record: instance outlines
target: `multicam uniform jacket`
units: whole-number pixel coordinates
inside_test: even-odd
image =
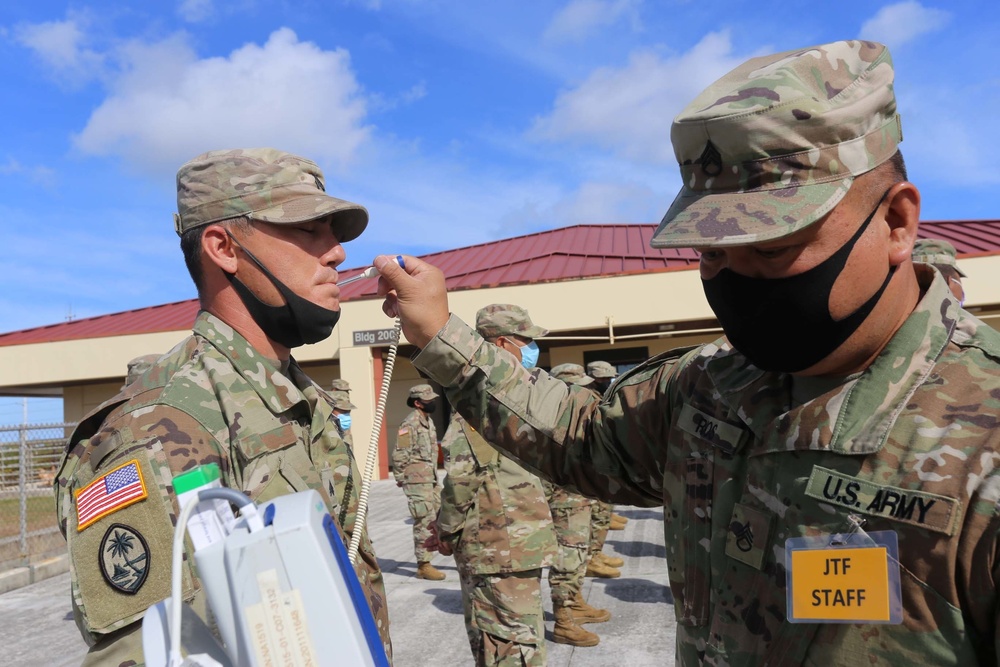
[[[447,475],[444,481],[438,522],[440,539],[452,546],[458,566],[469,573],[486,574],[527,571],[550,565],[555,547],[555,536],[547,502],[539,479],[493,448],[454,412],[442,443],[445,450]]]
[[[437,441],[435,425],[429,417],[414,409],[400,424],[395,448],[392,455],[394,477],[399,482],[406,484],[429,483],[436,484],[437,450]]]
[[[530,378],[512,357],[485,343],[454,317],[417,357],[414,363],[448,390],[451,402],[490,440],[532,469],[591,496],[618,503],[664,507],[668,573],[678,622],[676,658],[683,665],[997,664],[1000,521],[1000,334],[960,308],[937,271],[916,267],[923,295],[918,305],[873,363],[862,373],[799,405],[791,398],[791,376],[760,371],[721,340],[690,351],[656,357],[620,378],[604,401],[535,370]],[[845,532],[852,514],[866,519],[865,531],[895,531],[898,538],[903,624],[788,623],[786,604],[785,539]]]
[[[110,633],[137,625],[148,607],[170,595],[172,538],[178,509],[171,478],[200,464],[217,463],[225,486],[243,491],[257,503],[288,493],[311,489],[318,491],[346,537],[354,530],[360,480],[358,468],[342,440],[326,394],[291,361],[286,375],[258,353],[239,334],[215,316],[202,311],[194,324],[194,335],[181,342],[146,373],[82,421],[74,433],[55,484],[59,522],[68,543],[71,560],[73,608],[79,627],[90,646],[105,639]],[[388,617],[381,573],[367,535],[363,538],[357,572],[390,656]],[[138,634],[132,634],[96,659],[102,664],[142,664],[143,658]],[[204,616],[204,595],[192,566],[193,554],[188,551],[183,576],[185,598]],[[109,494],[96,505],[90,499],[96,494],[119,493],[118,501]]]

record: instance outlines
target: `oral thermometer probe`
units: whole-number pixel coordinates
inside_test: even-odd
[[[356,275],[337,283],[338,288],[362,279],[377,277],[379,273],[375,266],[373,266],[368,268]],[[400,267],[405,269],[404,261],[401,255],[396,255],[395,260]]]

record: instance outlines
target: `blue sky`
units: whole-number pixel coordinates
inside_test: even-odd
[[[1000,26],[999,3],[931,0],[790,3],[668,0],[281,0],[35,1],[0,5],[0,66],[5,94],[0,152],[0,227],[5,250],[0,256],[0,332],[194,297],[173,233],[174,176],[180,164],[207,149],[269,145],[312,157],[325,169],[330,193],[367,205],[372,221],[363,237],[347,245],[347,266],[365,266],[376,253],[402,251],[417,254],[578,223],[657,222],[680,186],[669,139],[670,120],[704,86],[750,56],[848,38],[870,38],[890,45],[897,67],[897,88],[911,178],[924,191],[924,220],[997,218],[1000,84],[995,62]]]

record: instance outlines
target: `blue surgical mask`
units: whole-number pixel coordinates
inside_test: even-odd
[[[351,426],[351,414],[337,414],[337,418],[340,423],[342,429],[345,431],[349,430]]]
[[[538,345],[534,340],[529,343],[520,347],[521,357],[521,363],[524,368],[529,369],[534,368],[537,364],[540,351]]]

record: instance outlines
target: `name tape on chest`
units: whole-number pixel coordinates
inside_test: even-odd
[[[949,535],[953,535],[957,529],[958,503],[956,499],[930,493],[880,484],[846,475],[820,466],[814,466],[805,491],[806,495],[818,500],[869,515],[906,523]]]
[[[680,428],[691,435],[707,441],[728,453],[733,453],[739,448],[746,436],[746,431],[740,427],[709,415],[689,405],[683,405],[678,422]]]

